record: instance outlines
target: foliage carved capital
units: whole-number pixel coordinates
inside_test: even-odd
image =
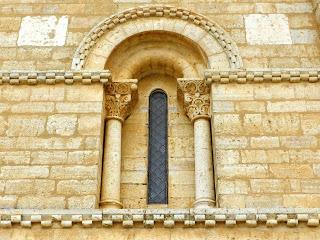
[[[200,79],[178,79],[178,97],[183,104],[184,109],[187,115],[192,122],[199,118],[209,118],[210,100],[209,88],[206,84],[204,80]]]
[[[137,80],[130,80],[122,82],[110,82],[105,85],[105,95],[106,99],[105,103],[106,117],[108,119],[118,119],[122,121],[122,122],[130,115],[135,104],[138,96],[137,91]]]

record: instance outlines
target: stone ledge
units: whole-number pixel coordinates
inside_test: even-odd
[[[60,224],[61,228],[69,228],[76,224],[80,224],[84,227],[92,227],[95,223],[95,227],[99,225],[103,227],[111,227],[116,224],[121,225],[125,228],[129,228],[137,226],[148,228],[153,228],[155,223],[160,224],[165,228],[172,228],[179,224],[185,227],[213,227],[217,224],[223,224],[227,227],[232,227],[241,224],[250,227],[256,227],[260,224],[269,227],[274,227],[283,224],[289,227],[295,227],[301,224],[305,224],[310,227],[315,227],[319,226],[320,208],[307,209],[305,208],[277,208],[255,209],[250,208],[242,209],[208,208],[210,209],[90,209],[68,210],[64,209],[50,210],[12,209],[0,209],[0,228],[24,227],[31,228],[33,224],[39,224],[43,227],[52,227],[54,223]]]
[[[84,84],[89,85],[87,84],[99,83],[104,84],[111,80],[111,73],[107,69],[103,71],[0,71],[0,84],[21,85],[26,85],[47,84],[49,85],[61,83],[68,84],[68,85],[77,83]]]
[[[295,83],[302,82],[308,82],[312,83],[320,81],[320,68],[310,68],[308,69],[260,69],[234,70],[218,71],[211,69],[207,69],[205,72],[205,76],[207,84],[218,83],[237,83],[241,84],[248,83],[259,83],[270,82],[274,83],[285,82]]]

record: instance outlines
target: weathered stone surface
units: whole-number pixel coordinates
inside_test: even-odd
[[[20,28],[18,42],[18,46],[63,46],[65,43],[66,36],[68,24],[68,17],[64,16],[58,18],[55,16],[27,16],[22,19],[21,27]]]
[[[232,164],[236,164],[240,162],[240,156],[239,151],[235,150],[224,150],[218,149],[220,150],[216,150],[216,156],[215,154],[216,163],[219,164],[225,165]]]
[[[17,197],[18,196],[12,195],[3,195],[1,196],[0,197],[0,204],[1,208],[14,208],[16,207]]]
[[[291,30],[291,36],[293,43],[300,44],[308,44],[316,42],[319,42],[319,36],[317,31],[315,30],[304,29],[301,29],[297,30]]]
[[[95,194],[97,190],[97,182],[94,180],[84,180],[80,181],[76,180],[62,180],[64,181],[59,181],[57,184],[57,193],[59,194],[76,195],[80,195]]]
[[[12,33],[4,32],[0,32],[0,45],[3,47],[15,47],[16,45],[18,34],[14,32]]]
[[[216,147],[220,149],[240,149],[244,148],[248,145],[248,141],[246,137],[216,137],[215,140]]]
[[[97,176],[97,167],[95,166],[53,166],[50,171],[50,178],[57,179],[95,179]]]
[[[6,183],[5,190],[5,194],[12,194],[21,195],[19,194],[26,195],[49,195],[53,193],[55,189],[55,181],[53,180],[29,180],[23,179],[25,180],[8,180]]]
[[[60,86],[51,86],[50,88],[42,86],[35,86],[37,87],[32,87],[31,91],[30,100],[33,101],[63,101],[64,97],[64,87]]]
[[[31,164],[36,165],[48,165],[63,164],[67,162],[66,159],[67,161],[68,152],[66,151],[36,151],[31,154]]]
[[[57,115],[52,115],[48,117],[47,128],[48,133],[51,134],[56,134],[62,136],[69,136],[73,135],[76,129],[77,123],[77,116],[75,115],[71,115],[55,114]]]
[[[11,110],[14,113],[46,113],[53,112],[54,108],[54,104],[49,102],[37,102],[33,103],[29,102],[22,102],[24,103],[19,103],[12,105]]]
[[[266,15],[260,14],[251,14],[246,16],[245,17],[246,35],[248,43],[252,45],[275,44],[292,44],[292,40],[291,40],[288,22],[288,18],[283,14],[270,14]],[[277,33],[281,32],[281,34]]]
[[[19,115],[17,116],[13,116],[8,118],[8,125],[7,136],[39,136],[43,134],[45,130],[45,126],[46,118],[42,116],[32,115],[34,116],[27,115],[21,116],[23,115]]]
[[[49,175],[49,168],[44,166],[2,166],[1,168],[1,172],[0,177],[3,179],[17,179],[24,178],[28,179],[43,178],[47,178]]]
[[[38,209],[49,209],[47,208],[54,209],[61,209],[66,207],[66,202],[64,197],[58,196],[51,197],[45,196],[46,197],[40,196],[23,196],[18,199],[17,206],[17,208],[21,208]]]
[[[4,165],[2,166],[9,165],[26,165],[30,163],[30,151],[3,151],[5,152],[0,152],[0,165]]]
[[[101,132],[101,128],[103,128],[104,127],[103,122],[104,124],[104,119],[102,119],[101,115],[89,115],[91,116],[85,115],[83,115],[79,117],[78,130],[79,134],[82,135],[97,135],[99,136]]]
[[[292,164],[274,164],[270,165],[270,172],[277,178],[309,178],[313,176],[313,171],[311,166],[310,165],[302,164],[298,165]]]
[[[241,125],[240,116],[236,114],[215,114],[213,119],[215,132],[217,135],[224,134],[238,135],[240,134],[242,129]]]
[[[77,196],[71,197],[67,199],[67,205],[69,209],[91,209],[96,208],[97,204],[97,201],[96,196],[92,195],[87,195],[89,196]]]
[[[253,137],[250,139],[250,143],[252,148],[265,149],[272,148],[276,148],[280,146],[279,139],[278,137],[270,137],[265,136],[261,137]]]
[[[100,113],[102,110],[102,103],[100,102],[86,102],[80,103],[76,102],[72,103],[64,102],[66,103],[58,103],[56,104],[56,108],[59,113]]]
[[[270,193],[284,193],[288,191],[289,191],[289,183],[287,180],[271,179],[254,179],[250,180],[251,189],[253,193],[267,194]]]
[[[268,177],[269,173],[268,172],[268,166],[265,164],[239,164],[235,165],[226,165],[220,166],[217,170],[217,176],[220,178],[230,179],[243,178],[264,178]]]

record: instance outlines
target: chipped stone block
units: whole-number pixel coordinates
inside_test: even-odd
[[[98,176],[97,171],[97,167],[95,166],[53,166],[51,169],[51,175],[50,173],[51,178],[56,179],[94,179]]]
[[[70,136],[74,134],[76,127],[77,123],[77,119],[76,115],[69,115],[58,114],[50,116],[49,116],[47,124],[47,130],[49,134],[57,134],[63,136]]]
[[[50,197],[38,196],[23,196],[18,199],[17,207],[20,208],[27,208],[44,209],[48,208],[53,209],[61,209],[65,208],[65,197],[55,196]]]
[[[14,208],[16,205],[17,196],[13,195],[2,195],[4,196],[0,196],[0,208]]]
[[[294,29],[296,30],[291,30],[291,37],[294,44],[310,44],[315,43],[319,41],[319,35],[317,30],[303,29]]]
[[[63,46],[65,43],[67,31],[68,23],[68,16],[63,16],[59,18],[55,16],[27,16],[22,19],[21,27],[20,28],[18,42],[18,46]]]
[[[97,185],[97,181],[95,180],[85,180],[81,181],[75,180],[62,180],[64,181],[59,181],[57,184],[57,193],[63,195],[81,195],[92,194],[96,194],[98,188]]]
[[[31,164],[34,165],[38,165],[57,164],[61,164],[66,162],[67,158],[67,152],[65,151],[34,151],[36,152],[32,152],[31,157],[32,161]]]
[[[3,47],[12,47],[16,46],[17,38],[17,33],[0,32],[0,46]]]
[[[277,12],[284,13],[310,13],[313,11],[311,3],[303,2],[301,3],[278,3],[276,4],[276,8]]]
[[[3,166],[1,169],[1,175],[0,175],[2,178],[11,179],[27,178],[28,179],[43,178],[47,178],[49,175],[49,171],[48,167],[40,166]]]
[[[102,119],[100,115],[96,114],[98,115],[83,115],[79,117],[78,131],[80,135],[97,135],[99,136],[101,132],[102,123]]]
[[[25,116],[22,115],[18,116],[10,116],[8,120],[8,127],[7,136],[38,136],[44,133],[45,127],[44,128],[46,119],[44,117],[35,115],[36,116]]]
[[[96,207],[97,201],[96,196],[92,195],[88,195],[90,196],[75,196],[68,198],[68,208],[71,209],[91,209]]]
[[[255,45],[276,44],[292,44],[288,22],[288,18],[283,14],[251,14],[245,16],[245,22],[246,34],[247,40],[250,45]]]

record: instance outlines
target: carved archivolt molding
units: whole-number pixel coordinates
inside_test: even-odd
[[[198,118],[209,118],[210,98],[209,89],[204,80],[200,79],[178,79],[178,97],[183,103],[184,108],[188,117],[189,117],[192,122]]]
[[[178,31],[175,27],[175,21],[178,20],[188,23],[195,27],[195,30],[199,29],[207,34],[207,36],[203,36],[204,42],[202,47],[205,53],[213,50],[214,44],[218,43],[228,58],[231,69],[238,69],[242,67],[242,61],[238,49],[236,45],[229,36],[220,26],[203,16],[186,9],[159,5],[147,6],[129,9],[107,18],[94,27],[83,40],[77,49],[74,56],[72,66],[72,70],[79,70],[83,69],[88,58],[97,44],[100,43],[105,35],[119,27],[120,28],[129,22],[134,22],[133,25],[123,31],[115,32],[106,44],[112,44],[114,48],[125,39],[138,33],[149,31],[154,31],[158,30],[173,32],[184,35],[183,31]],[[184,36],[191,38],[197,35],[193,30]],[[144,18],[145,20],[154,19],[159,19],[159,21],[143,22]],[[99,53],[95,58],[108,58],[108,56],[102,56]]]
[[[130,114],[137,100],[137,80],[129,80],[125,82],[110,82],[105,85],[105,95],[106,99],[105,103],[106,117],[108,119],[118,119],[124,121]]]

